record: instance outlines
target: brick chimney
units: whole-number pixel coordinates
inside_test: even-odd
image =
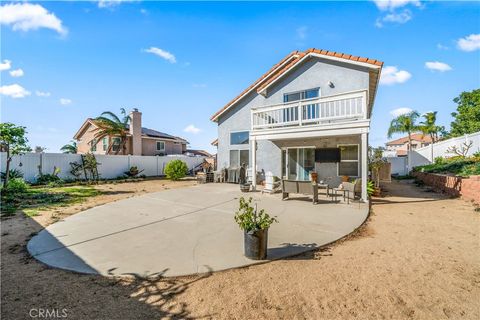
[[[130,122],[129,133],[131,134],[132,138],[132,150],[131,150],[133,155],[142,155],[142,120],[141,122],[142,113],[137,110],[139,109],[135,108],[130,112]]]

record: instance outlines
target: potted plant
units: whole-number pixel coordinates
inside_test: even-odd
[[[268,243],[268,230],[271,224],[275,222],[278,222],[275,217],[270,217],[263,208],[257,213],[257,207],[252,207],[252,200],[251,196],[247,201],[242,196],[239,201],[239,209],[236,213],[234,218],[239,226],[244,232],[244,254],[247,258],[255,260],[266,260]]]

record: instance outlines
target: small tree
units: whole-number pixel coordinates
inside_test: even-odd
[[[178,180],[186,176],[188,172],[188,167],[186,163],[178,159],[171,161],[167,163],[164,170],[167,177],[168,178],[172,180]]]
[[[480,131],[480,89],[476,89],[469,92],[463,92],[457,97],[453,101],[458,104],[457,111],[450,114],[454,117],[454,121],[451,124],[450,136],[455,137]]]
[[[369,147],[369,168],[372,173],[372,178],[374,183],[374,187],[378,188],[380,184],[379,171],[381,167],[387,163],[386,159],[384,158],[383,157],[383,153],[384,149],[381,147],[375,148]]]
[[[0,146],[2,151],[6,152],[6,167],[4,183],[4,188],[6,188],[9,180],[10,164],[12,159],[14,155],[19,155],[23,153],[31,151],[31,148],[27,145],[28,141],[26,137],[26,128],[21,126],[17,126],[12,123],[0,123]]]

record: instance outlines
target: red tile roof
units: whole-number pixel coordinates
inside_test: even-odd
[[[425,143],[431,143],[432,141],[430,135],[426,135],[422,133],[415,133],[411,135],[411,139],[417,141]],[[394,140],[390,141],[385,144],[389,145],[402,145],[408,142],[408,136],[407,136]]]
[[[355,56],[347,54],[331,51],[312,48],[303,52],[297,51],[293,51],[270,69],[251,85],[232,100],[226,104],[223,108],[216,112],[211,118],[212,122],[216,120],[218,116],[231,107],[246,94],[255,88],[257,88],[257,92],[259,92],[265,88],[271,83],[280,77],[298,63],[304,57],[309,54],[315,54],[333,57],[352,61],[366,63],[379,67],[383,67],[383,62],[373,59]]]

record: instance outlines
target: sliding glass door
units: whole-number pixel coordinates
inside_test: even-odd
[[[287,148],[282,151],[282,173],[288,180],[292,180],[309,181],[309,173],[315,169],[315,149],[311,147],[303,147],[301,148]]]

